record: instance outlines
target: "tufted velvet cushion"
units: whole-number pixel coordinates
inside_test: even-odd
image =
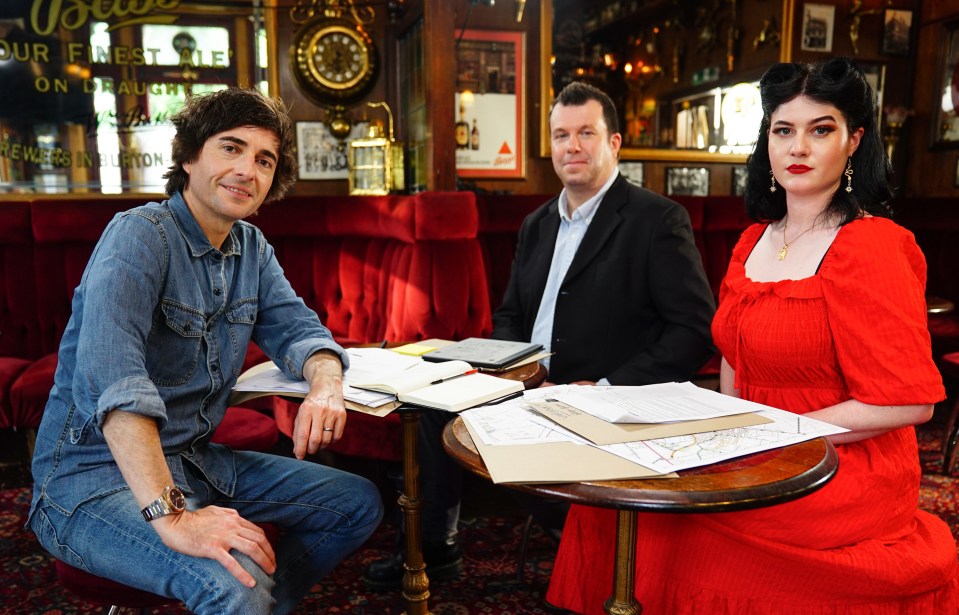
[[[242,450],[262,452],[269,452],[277,443],[279,436],[277,425],[273,418],[255,410],[247,408],[233,406],[228,408],[223,420],[212,436],[212,441],[236,450]]]
[[[32,334],[36,307],[36,296],[33,254],[33,243],[29,203],[23,202],[5,202],[0,209],[0,357],[36,358],[42,354],[36,339]]]
[[[32,364],[31,360],[12,357],[0,357],[0,428],[19,427],[18,422],[14,417],[13,407],[10,396],[12,387],[26,369]]]
[[[55,371],[58,363],[57,353],[50,353],[37,360],[27,367],[12,385],[10,391],[10,399],[11,413],[9,417],[10,427],[23,428],[35,429],[39,427],[49,394],[53,384]]]
[[[491,309],[494,311],[500,306],[508,284],[519,230],[525,217],[550,200],[555,195],[485,195],[476,197],[479,217],[479,231],[478,238],[480,243],[489,292]]]
[[[357,412],[348,412],[346,427],[342,439],[328,447],[329,451],[341,454],[386,461],[401,461],[403,456],[401,418],[396,412],[384,417],[377,417]],[[274,404],[274,408],[277,425],[281,432],[292,437],[295,418],[299,403],[276,397]]]
[[[712,197],[704,211],[703,222],[703,243],[701,248],[707,279],[717,301],[721,283],[725,275],[732,252],[742,233],[752,222],[746,214],[742,197]]]

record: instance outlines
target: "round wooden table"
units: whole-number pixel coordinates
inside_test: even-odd
[[[666,478],[551,484],[507,484],[511,488],[545,497],[618,510],[613,593],[604,606],[609,615],[637,615],[643,611],[634,593],[637,512],[709,512],[741,510],[766,506],[793,500],[819,489],[831,479],[838,467],[838,456],[833,445],[822,437],[783,448],[757,453],[725,462],[679,472],[678,478]],[[446,451],[469,471],[489,480],[490,476],[461,417],[457,418],[444,429],[443,440]]]

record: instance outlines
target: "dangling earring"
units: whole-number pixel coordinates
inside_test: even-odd
[[[852,184],[852,176],[854,171],[852,167],[851,158],[847,159],[847,165],[844,174],[847,179],[847,185],[845,189],[846,193],[850,193],[853,191]]]
[[[772,193],[776,192],[777,188],[773,170],[770,170],[771,184],[769,190]]]

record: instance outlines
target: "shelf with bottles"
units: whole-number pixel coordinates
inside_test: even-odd
[[[678,95],[656,99],[633,93],[619,103],[624,148],[649,148],[729,154],[750,154],[754,145],[762,114],[757,82],[753,80],[748,82],[713,83],[680,93]]]
[[[694,150],[728,154],[748,154],[752,151],[762,117],[762,110],[757,82],[738,82],[724,86],[715,86],[695,94],[674,98],[657,105],[660,112],[659,125],[668,128],[660,131],[660,147],[672,147],[682,150]]]

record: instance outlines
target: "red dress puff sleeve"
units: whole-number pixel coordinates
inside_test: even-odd
[[[933,404],[946,397],[941,377],[932,358],[925,302],[926,265],[924,257],[911,233],[887,219],[874,217],[856,220],[843,227],[824,259],[819,272],[831,332],[835,343],[837,358],[851,397],[866,404],[879,405]]]

